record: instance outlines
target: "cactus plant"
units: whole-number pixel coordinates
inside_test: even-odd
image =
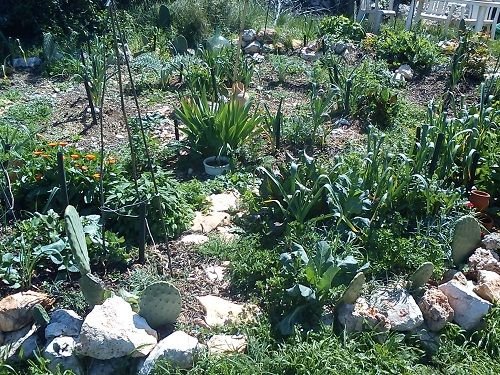
[[[422,287],[425,286],[431,277],[434,270],[434,266],[432,262],[425,262],[414,272],[410,278],[411,286],[412,289],[417,289]]]
[[[157,22],[158,20],[158,26],[161,28],[169,29],[171,26],[171,15],[169,9],[166,5],[162,4],[159,8]]]
[[[176,54],[183,54],[187,52],[188,48],[188,43],[185,37],[181,35],[178,35],[173,39],[172,44]]]
[[[472,253],[479,244],[481,240],[481,230],[478,222],[472,215],[465,215],[458,219],[455,224],[453,231],[453,237],[451,246],[452,248],[452,258],[455,265],[458,265],[464,261],[466,257]]]
[[[153,328],[157,328],[169,323],[174,323],[181,311],[181,297],[177,288],[169,282],[161,281],[149,285],[143,292],[141,296],[139,305],[140,307],[139,314],[146,319],[149,325]]]
[[[68,204],[64,214],[68,239],[75,263],[81,274],[84,275],[91,272],[87,246],[82,224],[78,213],[74,207]]]
[[[41,327],[45,327],[50,321],[50,319],[44,307],[40,304],[36,304],[35,306],[34,304],[32,311],[33,317],[36,323]]]
[[[349,285],[341,298],[340,302],[347,304],[354,304],[361,294],[364,285],[366,280],[363,272],[358,272],[355,276],[351,281]]]
[[[107,293],[103,286],[103,282],[96,276],[90,273],[89,273],[82,276],[79,281],[79,284],[83,294],[86,301],[90,306],[94,306],[103,303],[107,296]]]

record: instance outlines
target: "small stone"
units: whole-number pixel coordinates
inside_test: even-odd
[[[306,61],[311,62],[313,62],[319,60],[322,56],[323,54],[320,52],[311,50],[309,47],[305,47],[301,49],[301,58]]]
[[[291,42],[292,49],[294,50],[298,50],[302,48],[303,46],[303,42],[302,40],[294,39]]]
[[[275,52],[275,48],[273,44],[264,44],[262,48],[262,52],[267,54],[271,54]]]
[[[58,309],[50,313],[50,321],[45,330],[45,337],[47,341],[49,341],[56,337],[61,336],[65,336],[76,337],[79,335],[83,320],[77,313],[72,310]]]
[[[493,303],[497,303],[500,299],[500,275],[492,271],[480,270],[478,273],[478,284],[473,288],[474,292],[484,299],[488,301]]]
[[[265,57],[261,54],[257,53],[254,53],[252,56],[252,60],[259,64],[264,62],[265,61]]]
[[[450,304],[454,311],[454,321],[466,330],[470,330],[476,328],[483,318],[488,312],[492,304],[481,298],[477,295],[466,285],[456,280],[452,280],[439,286],[439,288],[447,297]]]
[[[261,47],[262,47],[260,43],[256,41],[253,41],[245,47],[244,48],[244,53],[247,54],[254,55],[252,54],[258,53],[261,51]]]
[[[243,42],[250,43],[254,41],[256,37],[256,31],[252,29],[243,30],[243,31],[241,35],[241,38]]]
[[[133,312],[129,303],[119,297],[116,296],[106,299],[102,305],[96,305],[84,321],[81,330],[77,350],[79,354],[98,359],[107,359],[120,357],[130,355],[134,357],[147,356],[157,343],[157,333],[149,326],[144,318]]]
[[[477,248],[474,252],[469,258],[468,264],[471,271],[476,271],[485,270],[495,272],[500,274],[500,263],[498,255],[492,250],[488,250],[483,248]]]
[[[384,314],[380,313],[376,307],[370,306],[364,298],[359,298],[355,304],[341,304],[338,309],[337,314],[337,319],[342,329],[349,333],[356,332],[360,332],[364,329],[374,330],[378,332],[388,332],[391,328],[391,324]]]
[[[191,336],[182,331],[176,331],[171,334],[159,342],[146,359],[139,367],[138,375],[148,375],[154,367],[157,360],[160,359],[166,359],[174,366],[180,368],[187,369],[193,367],[194,357],[201,348],[197,338]]]
[[[393,80],[400,82],[406,82],[405,78],[404,77],[401,73],[394,73],[393,76]]]
[[[414,74],[412,69],[409,65],[405,64],[403,64],[394,72],[402,75],[406,81],[411,81],[413,78]]]
[[[43,357],[48,360],[48,368],[55,373],[59,366],[61,370],[70,370],[77,375],[85,374],[78,358],[74,353],[75,343],[74,337],[70,337],[60,336],[61,337],[56,337],[48,343],[43,353]]]
[[[196,212],[191,229],[192,232],[196,232],[209,233],[218,227],[225,224],[229,223],[230,215],[224,212],[213,212],[207,215],[205,215],[200,212]]]
[[[204,243],[208,241],[209,240],[208,236],[200,234],[188,234],[181,237],[180,242],[187,245],[199,245]]]
[[[234,324],[238,323],[251,321],[254,320],[255,316],[258,312],[258,308],[254,305],[246,304],[239,304],[228,301],[216,296],[206,295],[208,296],[196,297],[203,307],[206,314],[205,321],[210,327],[221,326],[232,323]]]
[[[211,354],[216,354],[239,353],[244,353],[246,349],[247,345],[247,338],[243,335],[214,335],[209,339],[207,343],[208,351]]]
[[[488,250],[500,250],[500,232],[496,232],[485,235],[482,241],[484,247]]]
[[[227,212],[233,210],[237,208],[238,197],[238,193],[228,192],[230,193],[215,194],[209,195],[208,199],[211,204],[211,210],[214,212]]]
[[[447,323],[453,320],[454,312],[448,301],[447,297],[441,290],[433,288],[426,290],[423,296],[418,300],[418,305],[421,310],[428,327],[432,331],[439,331],[444,328]]]
[[[422,313],[412,296],[411,296],[407,290],[400,288],[390,290],[388,289],[375,291],[371,297],[371,304],[377,308],[380,312],[386,316],[391,325],[391,329],[397,331],[410,331],[420,326],[424,321]]]
[[[208,280],[213,281],[211,282],[220,281],[224,281],[225,274],[227,270],[226,267],[218,266],[208,266],[205,268],[205,272],[207,276]]]
[[[271,28],[268,28],[264,30],[260,30],[257,34],[256,38],[259,42],[264,43],[272,43],[275,39],[277,37],[277,33],[275,29]]]

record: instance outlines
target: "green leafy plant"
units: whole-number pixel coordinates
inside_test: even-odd
[[[362,27],[359,23],[348,18],[344,16],[333,16],[329,17],[325,17],[320,21],[319,30],[319,35],[321,36],[328,35],[337,40],[345,40],[360,41],[364,37],[365,33]]]
[[[181,100],[180,108],[176,109],[175,113],[184,125],[180,130],[186,134],[189,143],[191,147],[203,155],[208,156],[226,154],[235,150],[250,139],[254,135],[261,130],[262,117],[257,114],[250,114],[252,103],[253,102],[249,101],[243,105],[233,99],[225,103],[218,102],[210,103],[207,98],[207,95],[203,92],[199,98],[185,99]]]

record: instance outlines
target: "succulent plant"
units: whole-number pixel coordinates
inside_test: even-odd
[[[171,26],[171,15],[169,9],[166,5],[163,4],[159,7],[157,23],[158,21],[158,26],[162,28],[169,29]]]
[[[451,246],[452,248],[452,258],[455,265],[458,265],[463,262],[468,255],[478,246],[481,240],[481,230],[478,222],[472,215],[466,215],[459,218],[456,222],[453,231],[453,237]]]
[[[149,285],[142,293],[139,304],[140,307],[139,314],[146,319],[149,325],[153,328],[157,328],[169,323],[174,323],[181,311],[181,298],[180,293],[174,285],[165,281],[160,281]]]
[[[187,52],[188,48],[188,43],[185,37],[181,35],[178,35],[173,39],[172,44],[176,54],[183,54]]]
[[[417,289],[422,287],[426,285],[432,275],[434,270],[434,266],[432,262],[425,262],[414,272],[410,278],[411,286],[412,289]]]
[[[87,246],[82,224],[78,213],[74,207],[70,205],[68,205],[65,211],[64,215],[68,239],[75,263],[81,274],[84,275],[91,272]]]
[[[364,285],[366,280],[365,276],[363,272],[358,272],[355,276],[351,281],[341,298],[340,302],[347,304],[354,304],[361,294]]]
[[[76,264],[82,276],[79,281],[80,287],[87,302],[90,306],[102,303],[106,297],[107,293],[103,286],[103,282],[96,276],[91,274],[90,264],[85,236],[79,214],[73,206],[68,205],[64,214],[69,244]]]

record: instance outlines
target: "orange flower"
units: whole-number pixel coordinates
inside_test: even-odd
[[[91,176],[96,180],[99,180],[101,176],[100,173],[96,173]]]
[[[71,159],[76,160],[80,158],[80,155],[76,154],[72,154],[70,155]]]
[[[68,142],[59,142],[59,146],[64,147],[68,145]]]
[[[84,165],[80,166],[80,169],[85,172],[86,171],[88,170],[88,167]]]
[[[59,144],[56,142],[50,142],[52,143],[48,143],[48,146],[53,147],[55,147]]]
[[[96,158],[96,155],[92,154],[89,154],[85,155],[85,158],[90,161],[92,161],[96,160],[97,156]]]
[[[39,173],[34,176],[36,181],[39,181],[43,179],[43,175]]]
[[[50,158],[50,155],[43,153],[42,152],[41,157],[46,158]]]
[[[117,161],[117,159],[113,157],[109,157],[107,160],[107,163],[110,164],[115,164]]]
[[[39,150],[36,151],[35,152],[34,150],[33,155],[38,156],[44,154],[44,152]]]

